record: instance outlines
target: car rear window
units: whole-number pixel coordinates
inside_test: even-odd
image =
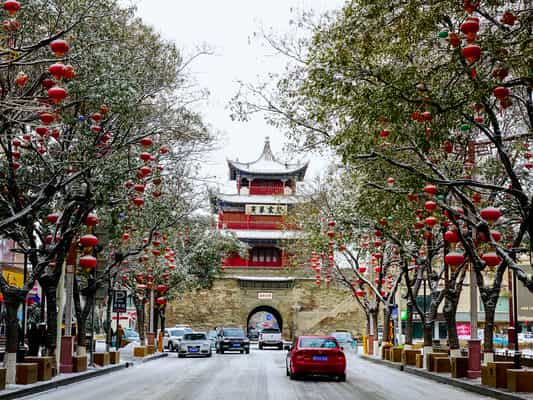
[[[279,329],[270,328],[266,328],[261,331],[261,333],[280,333]]]
[[[337,348],[338,346],[337,342],[333,339],[321,338],[315,338],[305,337],[300,339],[300,347],[303,348]]]
[[[224,336],[231,337],[244,337],[245,335],[243,330],[238,328],[225,328],[223,331]]]
[[[184,340],[206,340],[206,335],[202,333],[188,333],[184,335]]]
[[[175,329],[170,331],[170,336],[183,336],[186,332],[185,330],[181,329]]]

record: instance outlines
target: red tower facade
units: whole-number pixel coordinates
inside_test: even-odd
[[[230,180],[236,182],[236,193],[230,194],[217,194],[213,199],[213,207],[218,216],[218,229],[233,233],[240,240],[246,244],[249,249],[247,257],[234,254],[223,261],[223,268],[278,268],[286,266],[287,258],[280,245],[282,241],[293,239],[298,235],[298,231],[292,229],[286,225],[286,215],[299,200],[296,183],[304,179],[308,163],[285,163],[275,159],[267,136],[262,154],[257,160],[245,163],[237,161],[228,160]]]

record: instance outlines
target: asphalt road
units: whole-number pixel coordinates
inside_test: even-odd
[[[397,400],[460,400],[483,399],[483,397],[451,387],[368,362],[349,354],[347,381],[343,383],[321,379],[309,379],[301,381],[290,381],[285,372],[285,351],[252,349],[250,355],[231,354],[215,355],[211,358],[195,359],[178,359],[175,354],[170,354],[168,358],[164,358],[58,389],[24,398],[44,400],[60,399],[91,400],[218,400],[272,400],[313,399],[335,400],[346,399]]]

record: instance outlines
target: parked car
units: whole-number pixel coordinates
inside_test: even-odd
[[[263,350],[263,347],[274,346],[281,350],[283,349],[283,341],[281,333],[279,329],[273,328],[265,328],[259,333],[258,342],[258,348]]]
[[[177,351],[180,343],[183,337],[187,333],[191,333],[193,332],[191,328],[166,328],[163,337],[163,347],[171,351]]]
[[[209,357],[213,356],[212,355],[211,346],[211,342],[208,338],[206,332],[195,332],[191,333],[185,333],[185,334],[180,342],[178,357],[181,358],[188,356],[197,356],[201,355]]]
[[[247,338],[243,329],[236,327],[221,327],[217,333],[216,352],[222,354],[226,351],[238,351],[242,354],[244,353],[249,354],[250,348],[250,340]]]
[[[135,342],[140,342],[140,338],[138,332],[137,332],[133,329],[129,328],[125,328],[127,329],[124,329],[123,335],[121,339],[121,347],[123,347],[130,343]]]
[[[355,343],[356,343],[350,332],[344,331],[335,331],[329,335],[335,337],[340,346],[344,349],[342,350],[347,350],[351,348],[355,348]]]
[[[216,330],[212,330],[207,333],[207,335],[209,340],[210,340],[212,349],[216,349],[217,333],[217,331]]]
[[[254,328],[249,328],[247,337],[251,340],[258,340],[260,331],[258,329]]]
[[[296,379],[301,376],[306,375],[326,375],[336,377],[338,381],[346,381],[346,360],[343,352],[336,339],[331,336],[301,336],[296,338],[294,344],[291,346],[286,358],[286,374],[292,379]]]

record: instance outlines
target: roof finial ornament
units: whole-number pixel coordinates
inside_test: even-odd
[[[275,159],[272,151],[270,145],[270,140],[269,136],[266,136],[265,139],[265,143],[262,155],[263,156],[259,157],[269,161],[274,161]]]

